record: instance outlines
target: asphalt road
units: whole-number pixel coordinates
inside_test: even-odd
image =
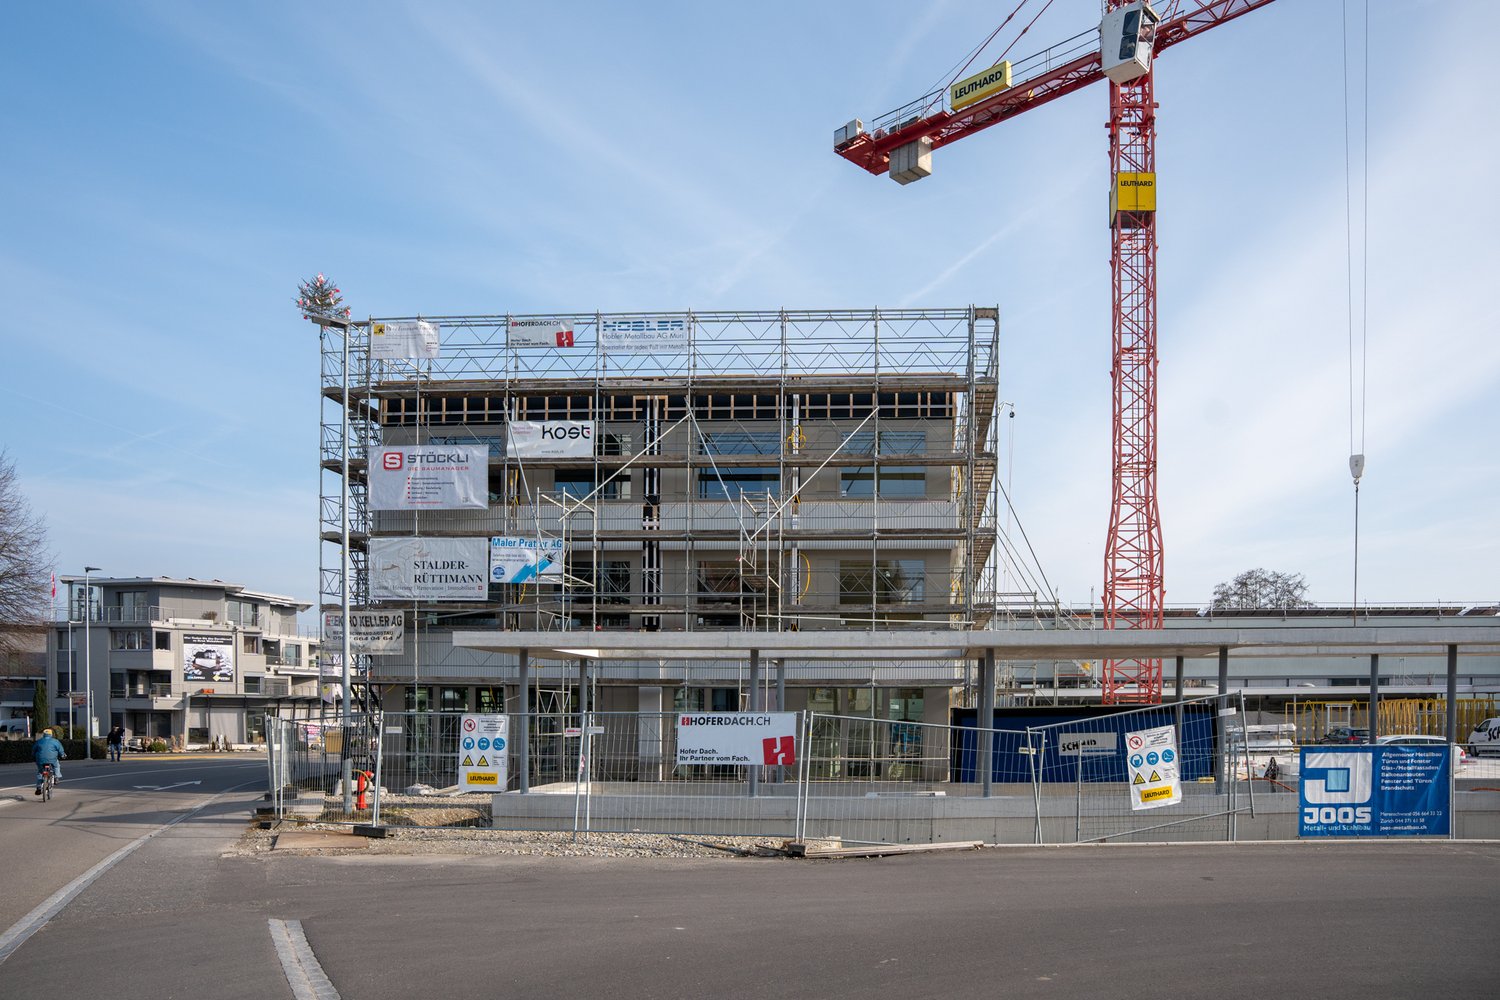
[[[220,857],[243,829],[258,787],[227,794],[153,837],[102,874],[0,963],[0,997],[294,998],[272,921],[298,921],[320,969],[343,998],[472,997],[759,997],[1254,998],[1391,998],[1486,995],[1500,971],[1488,919],[1500,880],[1500,844],[1463,842],[1009,848],[982,852],[849,861],[584,859],[332,856]],[[264,761],[143,760],[74,766],[51,804],[25,798],[0,806],[0,871],[6,872],[0,933],[90,866],[235,784],[261,781]]]

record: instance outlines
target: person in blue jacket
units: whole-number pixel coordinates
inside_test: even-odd
[[[44,765],[52,765],[55,777],[60,779],[60,759],[66,758],[63,746],[53,735],[52,729],[43,729],[41,737],[35,742],[33,752],[37,773],[35,794],[40,795],[43,778]]]

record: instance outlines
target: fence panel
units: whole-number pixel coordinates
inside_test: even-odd
[[[1235,815],[1254,808],[1244,741],[1230,739],[1228,734],[1245,731],[1243,701],[1213,697],[1123,711],[1112,715],[1027,728],[1027,753],[1034,757],[1036,819],[1039,843],[1077,843],[1110,840],[1235,839]],[[1132,778],[1130,734],[1165,727],[1173,729],[1181,795],[1179,803],[1148,808],[1135,808],[1132,781],[1148,782],[1147,776]]]

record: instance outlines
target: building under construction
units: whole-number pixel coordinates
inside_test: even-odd
[[[398,655],[368,657],[370,680],[413,708],[499,710],[515,672],[503,658],[452,647],[455,630],[605,631],[974,629],[986,626],[996,609],[998,309],[952,309],[452,316],[367,321],[324,330],[322,362],[322,605],[340,607],[347,518],[351,607],[403,611],[410,637]],[[403,504],[371,503],[371,456],[401,446],[482,447],[487,497],[462,509],[389,509]],[[520,546],[534,555],[529,574],[490,569],[485,585],[465,594],[395,590],[372,578],[372,556],[417,539],[440,556],[459,540]],[[847,702],[895,699],[946,717],[949,691],[966,683],[963,662],[863,663],[850,657],[838,663],[787,665],[793,687],[861,687]],[[625,664],[605,663],[594,680],[621,688],[662,685],[678,707],[738,709],[745,693],[738,663],[661,666],[674,677],[645,678]],[[417,327],[440,344],[426,344],[428,357],[393,357],[381,338]],[[620,689],[616,708],[635,709],[636,699]],[[560,443],[533,448],[539,434]]]

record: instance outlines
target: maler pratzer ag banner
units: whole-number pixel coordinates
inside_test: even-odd
[[[368,502],[371,510],[488,509],[488,445],[429,445],[382,446],[370,452],[368,476]]]

